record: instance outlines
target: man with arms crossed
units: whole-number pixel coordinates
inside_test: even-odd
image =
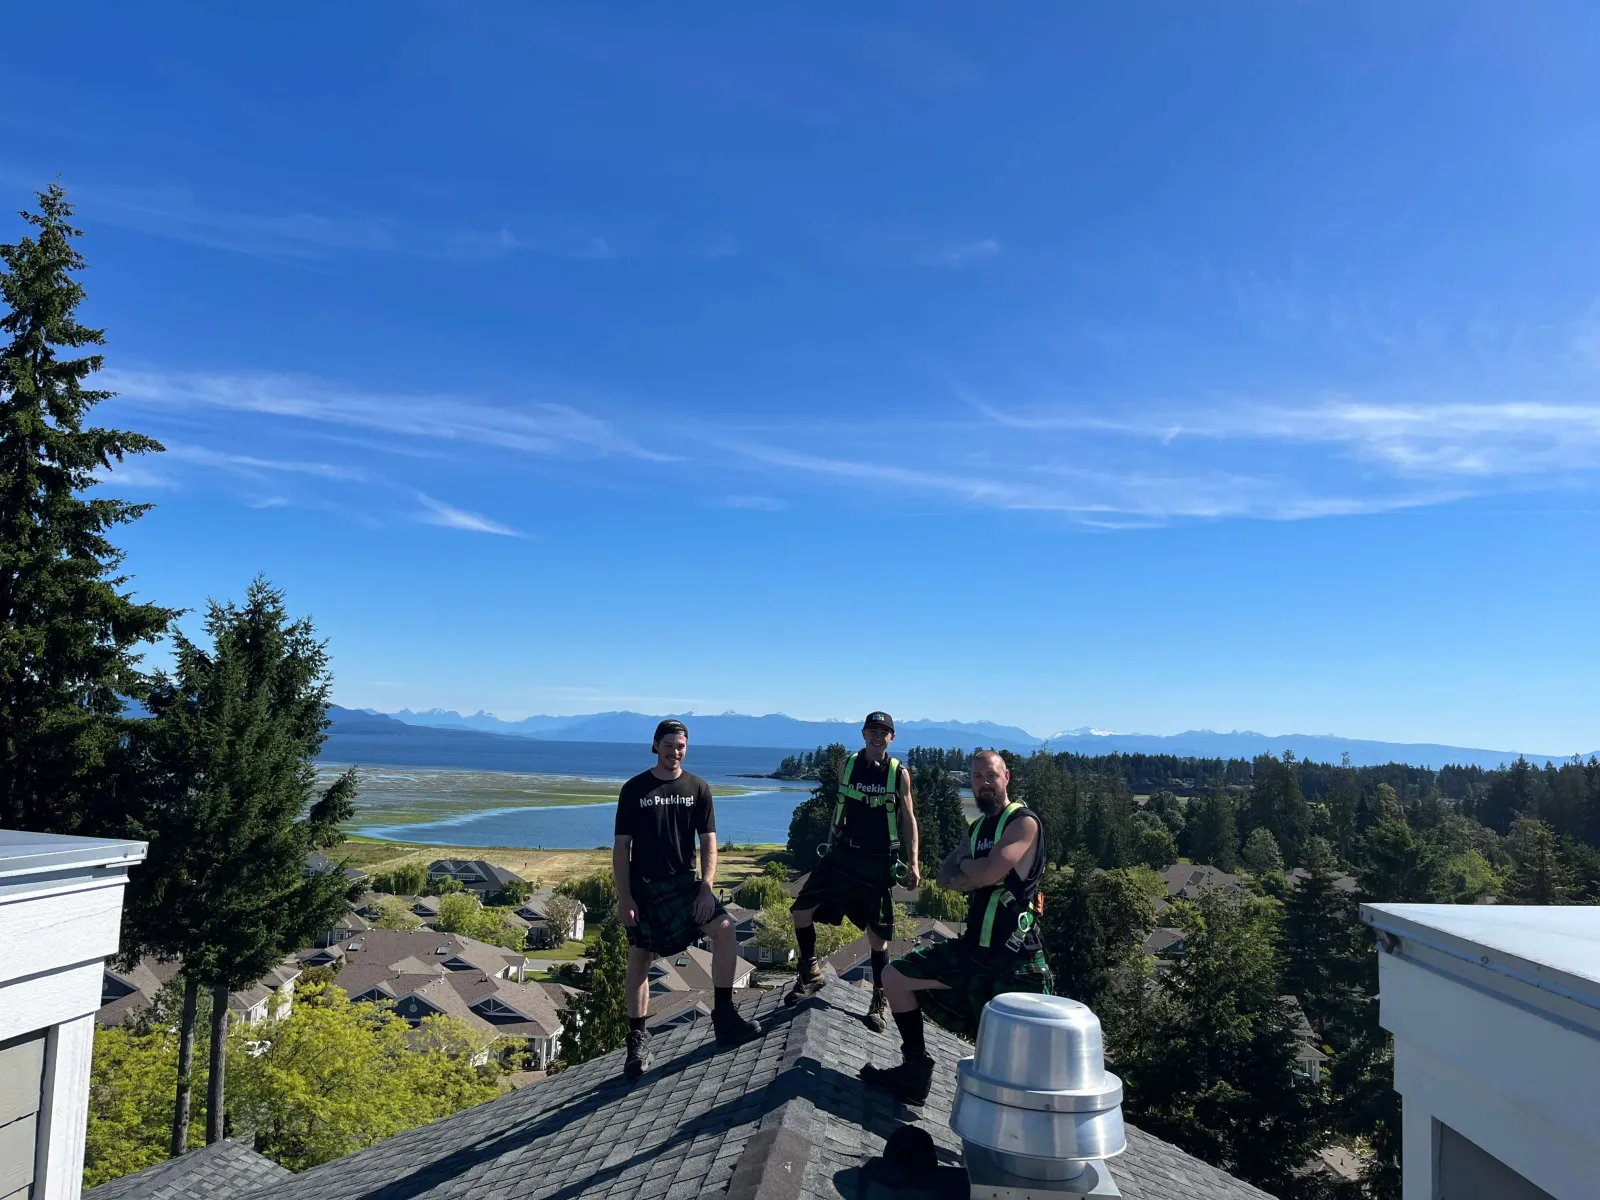
[[[668,719],[658,724],[652,745],[657,765],[631,779],[621,788],[616,815],[613,860],[620,916],[630,943],[625,987],[629,1025],[624,1075],[637,1080],[650,1066],[647,976],[653,959],[677,954],[703,935],[712,940],[715,999],[712,1017],[716,1040],[721,1045],[739,1044],[760,1035],[760,1027],[739,1015],[732,1000],[736,953],[734,925],[711,890],[718,870],[713,799],[707,781],[682,769],[688,738],[684,724]],[[698,834],[701,878],[693,873],[693,846]]]
[[[860,1076],[868,1083],[891,1092],[908,1105],[922,1105],[929,1092],[933,1062],[926,1052],[920,999],[937,1022],[964,1037],[975,1038],[983,1005],[1003,992],[1051,993],[1051,981],[1038,928],[1039,882],[1043,867],[1042,825],[1036,813],[1008,797],[1009,771],[1001,755],[991,750],[975,753],[971,763],[972,789],[982,815],[969,826],[968,839],[945,860],[938,877],[939,885],[969,894],[967,924],[961,939],[919,948],[894,962],[884,974],[884,985],[895,1022],[901,1032],[903,1062],[895,1068],[864,1067]]]
[[[918,886],[918,839],[909,772],[887,753],[895,728],[890,714],[877,710],[867,715],[863,729],[865,748],[848,759],[841,770],[838,800],[830,834],[830,850],[819,860],[793,904],[792,914],[800,956],[798,980],[786,999],[792,1004],[820,989],[823,979],[815,954],[816,934],[814,923],[838,924],[846,919],[865,930],[871,952],[874,992],[866,1023],[875,1033],[886,1029],[889,1004],[884,991],[884,971],[894,927],[892,889],[897,879],[910,889]]]

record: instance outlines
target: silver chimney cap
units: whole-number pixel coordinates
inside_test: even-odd
[[[1119,1194],[1102,1161],[1125,1150],[1126,1140],[1121,1111],[1122,1081],[1104,1069],[1102,1026],[1089,1007],[1065,997],[1008,992],[991,1000],[981,1016],[976,1054],[961,1061],[951,1127],[962,1138],[974,1196],[1113,1196]]]

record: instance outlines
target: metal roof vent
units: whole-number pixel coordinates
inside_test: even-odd
[[[981,1016],[975,1056],[960,1060],[951,1128],[962,1138],[972,1197],[976,1200],[1021,1200],[1025,1197],[1111,1197],[1121,1195],[1104,1162],[1127,1147],[1121,1110],[1122,1082],[1104,1069],[1102,1026],[1088,1006],[1064,997],[1008,992],[991,1000]]]

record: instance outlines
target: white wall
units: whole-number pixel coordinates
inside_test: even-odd
[[[34,1200],[76,1200],[80,1197],[95,1012],[99,1008],[105,958],[117,952],[123,889],[128,865],[143,858],[143,843],[96,842],[92,839],[55,839],[0,830],[0,1041],[43,1030],[46,1038],[33,1185]],[[79,855],[69,866],[40,866],[55,845]]]
[[[1437,1121],[1447,1125],[1558,1200],[1600,1199],[1600,1142],[1594,1127],[1600,1116],[1600,1038],[1576,1021],[1565,1020],[1531,1002],[1525,1003],[1397,954],[1380,955],[1381,1022],[1395,1037],[1395,1086],[1403,1098],[1404,1200],[1437,1200]]]

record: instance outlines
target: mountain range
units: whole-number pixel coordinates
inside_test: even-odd
[[[986,747],[1027,753],[1046,745],[1053,750],[1097,755],[1115,752],[1246,759],[1264,753],[1279,755],[1291,749],[1298,757],[1337,763],[1344,754],[1357,766],[1396,762],[1435,767],[1452,764],[1494,767],[1515,760],[1521,752],[1536,763],[1568,756],[1423,743],[1400,743],[1305,734],[1268,735],[1250,731],[1194,730],[1172,735],[1124,734],[1086,728],[1040,737],[1018,727],[985,722],[906,720],[897,723],[899,746]],[[378,736],[390,741],[447,744],[456,755],[475,745],[488,752],[506,738],[564,742],[647,743],[661,715],[625,711],[567,716],[536,716],[509,722],[482,711],[465,716],[450,710],[400,711],[390,714],[334,707],[332,735]],[[705,745],[770,748],[787,753],[836,742],[854,746],[860,740],[859,725],[852,721],[804,721],[781,714],[689,714],[672,714],[688,724],[693,739]]]

